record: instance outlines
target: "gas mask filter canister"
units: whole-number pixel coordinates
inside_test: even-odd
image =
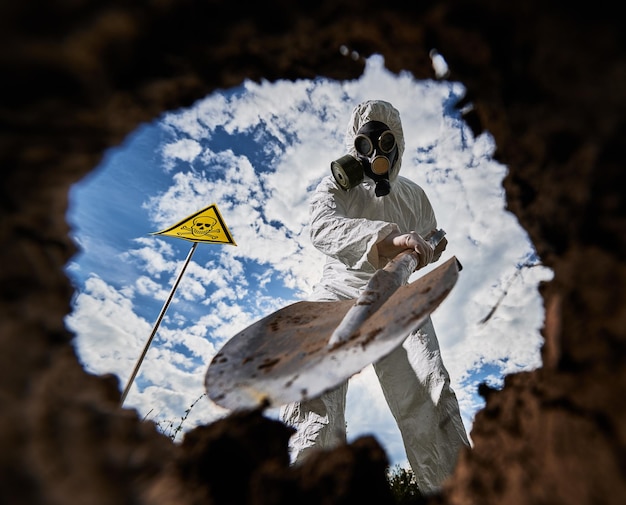
[[[350,155],[345,155],[331,163],[331,171],[336,181],[341,188],[347,191],[361,183],[366,175],[376,183],[375,192],[376,196],[386,196],[390,191],[389,172],[396,160],[398,151],[395,137],[390,129],[384,123],[377,121],[370,121],[362,126],[357,133],[354,141],[354,145],[357,157]]]

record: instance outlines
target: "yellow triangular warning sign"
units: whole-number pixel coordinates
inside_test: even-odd
[[[205,208],[182,220],[178,223],[164,230],[152,233],[152,235],[163,235],[175,237],[194,242],[211,243],[217,243],[237,245],[233,239],[216,205],[217,204],[213,204]]]

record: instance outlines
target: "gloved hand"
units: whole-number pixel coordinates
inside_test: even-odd
[[[393,232],[377,243],[378,253],[385,258],[392,259],[399,253],[404,250],[411,249],[415,250],[418,254],[419,260],[416,270],[422,268],[430,263],[433,259],[434,251],[430,244],[423,239],[418,233],[412,231],[408,233]]]

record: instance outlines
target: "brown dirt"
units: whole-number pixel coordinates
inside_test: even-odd
[[[465,117],[475,131],[489,130],[497,140],[497,158],[511,169],[504,183],[509,207],[528,232],[543,262],[554,271],[554,279],[542,287],[545,310],[543,369],[508,377],[503,391],[483,390],[488,405],[477,415],[472,434],[476,447],[462,454],[455,473],[433,504],[622,504],[626,502],[626,321],[625,208],[622,176],[626,128],[626,67],[624,35],[617,3],[600,0],[579,11],[566,1],[499,2],[491,0],[396,2],[349,1],[287,2],[228,2],[164,0],[146,2],[35,0],[3,3],[0,7],[0,165],[1,171],[0,290],[0,504],[44,504],[357,503],[391,503],[382,486],[384,455],[375,441],[367,438],[327,454],[296,470],[286,466],[287,428],[251,412],[191,431],[182,445],[175,445],[130,411],[119,408],[119,392],[113,378],[89,376],[78,364],[62,319],[69,312],[72,288],[62,269],[75,252],[65,220],[68,188],[98,165],[104,150],[119,143],[142,122],[151,120],[164,110],[185,106],[213,91],[239,85],[244,79],[357,78],[363,70],[363,60],[340,55],[342,45],[365,56],[380,52],[391,72],[410,71],[416,78],[434,78],[427,53],[435,46],[451,65],[451,79],[464,83],[475,109]]]

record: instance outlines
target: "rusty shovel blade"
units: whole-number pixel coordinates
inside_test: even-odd
[[[388,354],[401,344],[411,331],[421,326],[446,297],[457,281],[460,264],[454,256],[437,268],[411,283],[398,289],[348,338],[333,345],[328,345],[330,337],[354,304],[355,300],[333,301],[296,302],[258,321],[231,338],[214,357],[206,372],[205,385],[208,396],[217,404],[232,410],[252,409],[260,407],[276,407],[289,403],[313,398],[332,388]]]

